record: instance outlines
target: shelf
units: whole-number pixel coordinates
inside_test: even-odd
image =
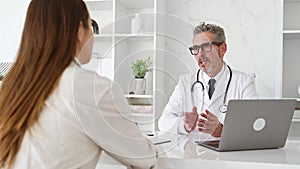
[[[94,41],[97,42],[112,42],[112,36],[113,38],[112,34],[94,34]]]
[[[142,41],[153,41],[154,38],[153,37],[154,34],[150,33],[152,34],[148,33],[150,34],[144,33],[140,33],[142,34],[115,34],[115,37],[119,39],[116,40],[116,42],[120,43],[118,42],[127,41],[131,42]]]
[[[127,99],[130,105],[135,106],[135,105],[138,106],[152,106],[153,98],[153,96],[151,95],[135,95],[131,94],[129,95],[125,95],[125,96]]]
[[[154,8],[154,1],[152,0],[143,0],[142,2],[139,0],[115,0],[120,3],[127,8],[135,9],[148,8]]]
[[[85,2],[89,10],[89,11],[100,10],[112,10],[113,8],[112,9],[113,5],[113,1],[111,0],[85,0]]]
[[[292,122],[296,122],[299,123],[300,121],[300,119],[294,118],[296,119],[292,119]]]
[[[112,2],[112,0],[83,0],[87,3],[92,2]]]
[[[153,95],[137,95],[133,94],[129,94],[127,95],[123,95],[127,98],[145,98],[146,99],[153,98]]]
[[[153,117],[153,115],[152,114],[140,113],[132,113],[133,116],[140,117]]]
[[[123,33],[119,34],[115,34],[116,37],[122,37],[120,38],[127,37],[151,37],[151,39],[154,35],[154,33],[141,33],[135,34],[127,33],[129,34]]]
[[[300,0],[285,0],[285,3],[299,3],[300,1]]]
[[[300,37],[300,31],[296,30],[291,30],[287,31],[284,31],[283,35],[284,39],[299,39]]]
[[[300,34],[300,30],[284,30],[283,33],[286,34]]]

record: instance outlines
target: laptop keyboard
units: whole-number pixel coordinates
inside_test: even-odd
[[[220,140],[215,140],[211,141],[203,141],[205,142],[198,141],[194,141],[197,143],[201,145],[213,147],[218,148],[219,146],[219,144]]]

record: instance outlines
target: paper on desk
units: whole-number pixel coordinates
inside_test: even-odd
[[[171,140],[170,136],[164,135],[159,135],[155,136],[148,136],[147,138],[152,141],[154,145],[157,145],[171,142]]]

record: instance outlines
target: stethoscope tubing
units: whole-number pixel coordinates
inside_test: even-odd
[[[226,101],[229,88],[232,78],[232,71],[229,65],[227,65],[227,67],[229,71],[230,74],[228,82],[226,88],[223,100],[223,104],[219,107],[220,112],[225,113],[226,113],[227,109]],[[192,85],[191,89],[191,93],[193,93],[194,88],[195,84],[200,83],[202,88],[203,96],[204,99],[204,84],[199,80],[199,76],[201,69],[199,69],[197,73],[197,77],[195,82]],[[202,102],[202,106],[203,108],[203,104]]]

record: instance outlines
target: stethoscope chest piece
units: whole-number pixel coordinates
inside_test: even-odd
[[[226,113],[227,109],[227,105],[225,104],[223,104],[219,107],[219,111],[223,113]]]

